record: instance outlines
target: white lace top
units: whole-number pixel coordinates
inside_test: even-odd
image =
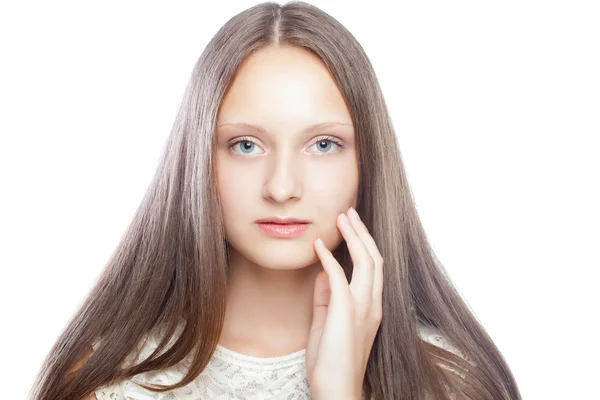
[[[251,400],[281,399],[290,400],[311,399],[305,366],[305,349],[288,355],[266,358],[244,355],[218,345],[215,352],[207,367],[195,380],[184,387],[165,392],[152,392],[138,385],[138,383],[153,384],[173,384],[181,380],[191,362],[191,357],[187,357],[174,366],[158,371],[152,371],[136,375],[130,379],[99,387],[94,391],[98,400],[199,400],[203,399],[230,400]],[[433,344],[462,355],[436,331],[430,327],[420,326],[420,334],[423,339]],[[137,362],[147,358],[159,344],[157,334],[146,335]],[[173,344],[182,327],[181,324],[166,348]],[[133,361],[131,355],[125,363]],[[92,345],[95,351],[99,342]],[[161,329],[158,334],[164,334]]]

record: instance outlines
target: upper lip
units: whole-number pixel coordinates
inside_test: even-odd
[[[306,223],[310,223],[309,221],[291,217],[281,217],[273,216],[275,217],[270,217],[262,219],[257,220],[256,223],[268,223],[287,224]]]

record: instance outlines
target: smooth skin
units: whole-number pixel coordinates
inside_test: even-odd
[[[329,72],[317,56],[302,48],[287,46],[268,46],[252,53],[243,61],[221,103],[217,117],[215,161],[218,192],[221,203],[226,238],[230,245],[227,307],[219,345],[242,354],[257,357],[277,357],[306,349],[312,320],[314,283],[316,275],[324,269],[312,243],[320,237],[331,250],[337,248],[344,239],[336,223],[337,216],[357,204],[359,173],[354,128],[351,115],[341,93]],[[311,221],[309,228],[296,238],[275,238],[260,230],[255,221],[270,216],[289,216]],[[307,131],[310,126],[327,122],[334,124]],[[252,129],[242,123],[263,127],[263,131]]]
[[[349,285],[342,268],[329,250],[320,239],[315,240],[314,247],[325,269],[316,276],[313,304],[313,318],[306,355],[307,376],[309,380],[313,399],[362,399],[362,386],[371,349],[382,318],[383,259],[374,240],[354,209],[350,208],[349,212],[350,218],[345,214],[340,214],[337,220],[338,226],[344,237],[353,262],[353,274]]]
[[[356,140],[352,118],[343,96],[329,71],[316,55],[303,48],[288,46],[268,46],[252,53],[244,60],[222,101],[217,118],[217,149],[215,155],[218,192],[222,205],[226,237],[230,245],[230,257],[227,307],[220,345],[242,354],[259,357],[277,357],[306,349],[308,378],[312,397],[331,399],[360,399],[366,364],[381,317],[381,257],[364,224],[359,221],[344,226],[338,216],[356,206],[359,180]],[[259,230],[254,221],[268,216],[289,216],[310,220],[311,226],[299,236],[292,239],[274,238]],[[328,249],[335,249],[345,240],[355,265],[352,282],[348,284],[341,268]],[[306,127],[325,122],[336,122],[329,127],[308,131]],[[261,126],[260,131],[241,123]],[[326,145],[328,138],[340,142]],[[317,238],[323,239],[324,246],[316,243]]]

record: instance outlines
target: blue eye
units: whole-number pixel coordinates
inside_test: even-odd
[[[319,153],[324,154],[332,154],[340,150],[328,151],[331,147],[331,143],[335,144],[340,149],[346,146],[340,141],[333,137],[328,137],[321,138],[315,142],[312,146],[317,146]],[[232,148],[239,143],[241,144],[242,153],[237,154],[252,154],[252,151],[257,144],[245,137],[241,137],[233,140],[227,147]],[[325,151],[319,151],[324,149]]]
[[[242,144],[241,148],[243,149],[243,153],[246,154],[251,154],[253,147],[257,145],[255,143],[248,140],[242,139],[241,140],[237,140],[229,145],[228,148],[230,148],[234,147],[234,146],[239,143],[243,143]],[[245,152],[246,150],[250,152]]]
[[[327,150],[331,148],[331,144],[333,144],[340,148],[343,148],[344,146],[342,143],[332,138],[322,138],[317,141],[317,142],[313,144],[316,145],[319,150]],[[330,152],[321,152],[324,153],[333,153],[336,151],[332,151]]]

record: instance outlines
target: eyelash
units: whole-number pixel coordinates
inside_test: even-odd
[[[311,145],[311,146],[320,142],[324,141],[328,141],[336,144],[342,150],[345,146],[343,143],[334,137],[329,136],[325,136],[325,137],[320,138]],[[258,145],[255,143],[247,137],[241,137],[235,139],[227,145],[227,148],[230,149],[235,145],[238,143],[243,142],[249,142]],[[333,152],[323,153],[321,154],[332,154],[340,150],[337,150]]]

